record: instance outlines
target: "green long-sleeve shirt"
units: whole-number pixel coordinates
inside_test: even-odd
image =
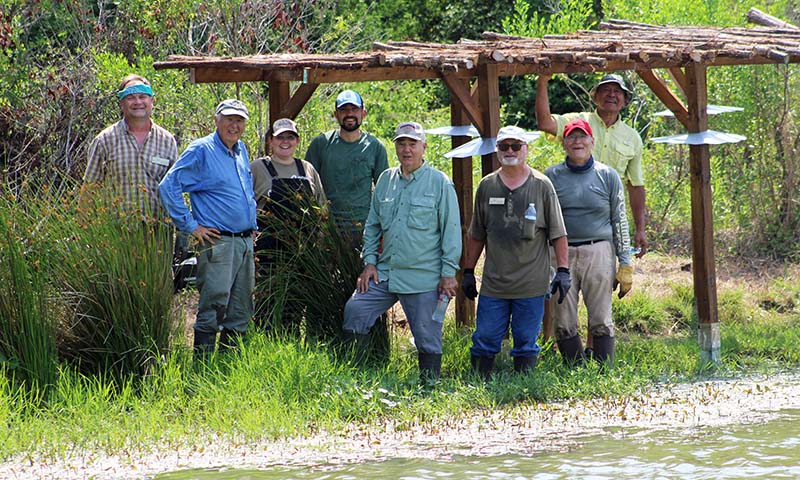
[[[408,180],[402,175],[400,167],[389,168],[381,175],[376,185],[364,231],[364,244],[362,256],[365,265],[376,264],[380,281],[389,281],[389,291],[402,294],[420,293],[436,290],[442,277],[453,278],[457,270],[462,250],[460,218],[456,194],[452,181],[443,173],[423,163],[421,167],[411,173]],[[383,236],[382,252],[378,252]]]

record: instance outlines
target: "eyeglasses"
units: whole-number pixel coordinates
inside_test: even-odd
[[[518,143],[514,143],[516,144],[499,144],[497,145],[497,149],[504,152],[508,150],[510,148],[513,152],[517,152],[520,151],[524,144]]]

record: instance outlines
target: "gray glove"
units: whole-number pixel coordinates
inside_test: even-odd
[[[563,267],[558,267],[557,271],[550,285],[550,294],[554,295],[558,290],[559,294],[558,303],[561,304],[565,297],[571,286],[571,278],[569,268]]]

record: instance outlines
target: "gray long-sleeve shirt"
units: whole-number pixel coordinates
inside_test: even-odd
[[[592,165],[588,168],[579,171],[570,169],[565,162],[548,168],[545,173],[554,185],[560,204],[570,244],[596,240],[607,240],[612,242],[620,265],[630,265],[630,241],[625,206],[624,190],[618,174],[613,168],[591,159]]]

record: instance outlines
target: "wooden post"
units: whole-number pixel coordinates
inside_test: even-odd
[[[488,63],[482,58],[478,68],[478,88],[479,106],[483,116],[483,123],[484,129],[481,133],[484,138],[495,138],[500,127],[500,113],[499,80],[496,63]],[[496,152],[482,156],[482,176],[485,176],[499,168],[499,164]]]
[[[472,156],[463,158],[453,158],[452,169],[452,176],[458,198],[462,231],[462,243],[465,247],[462,249],[461,266],[466,255],[466,237],[473,211]],[[460,327],[475,326],[475,308],[474,301],[467,299],[458,287],[455,302],[456,325]],[[451,114],[451,125],[456,126],[469,125],[470,121],[464,106],[457,96],[451,94],[450,110]],[[468,142],[471,137],[459,136],[453,136],[451,142],[453,149]],[[459,87],[469,91],[469,79],[457,79],[452,81],[460,83]],[[461,271],[459,271],[457,277],[460,284],[461,276]]]
[[[269,123],[268,130],[270,130],[273,122],[280,118],[280,114],[284,107],[289,101],[290,97],[290,87],[289,82],[283,81],[269,81]]]
[[[701,351],[701,356],[704,360],[717,363],[720,359],[720,346],[721,342],[717,303],[714,248],[713,241],[713,218],[709,145],[690,145],[691,204],[692,208],[692,243],[694,291],[699,322],[698,329],[698,340]],[[687,93],[689,120],[689,133],[697,133],[707,130],[707,98],[706,65],[694,63],[686,67]]]

